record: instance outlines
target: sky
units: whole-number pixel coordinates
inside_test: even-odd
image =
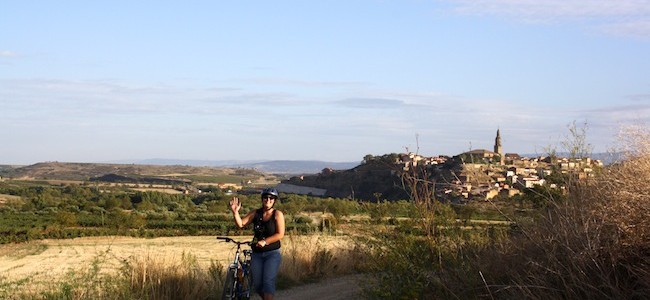
[[[473,149],[493,149],[496,130],[500,130],[504,152],[528,154],[562,149],[572,123],[586,130],[586,137],[594,152],[605,152],[616,147],[618,130],[630,124],[643,125],[650,121],[650,0],[465,0],[191,1],[67,1],[0,0],[0,164],[30,164],[47,161],[76,162],[108,162],[159,158],[195,160],[317,160],[337,162],[360,162],[365,155],[412,152],[427,156],[454,155]]]

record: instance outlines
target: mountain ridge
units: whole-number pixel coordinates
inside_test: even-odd
[[[191,172],[195,173],[208,172],[213,173],[219,169],[239,169],[268,174],[285,175],[306,175],[319,173],[324,169],[350,169],[360,164],[351,162],[330,162],[313,160],[309,161],[297,160],[239,161],[229,160],[219,161],[197,160],[163,159],[147,159],[145,160],[136,160],[105,162],[39,162],[29,165],[0,165],[0,176],[9,177],[44,177],[68,179],[85,179],[95,176],[99,176],[111,173],[127,174],[158,173]]]
[[[130,160],[122,160],[99,162],[91,162],[87,164],[107,165],[116,164],[128,165],[173,166],[221,168],[232,168],[251,169],[260,172],[281,175],[302,175],[317,174],[325,169],[340,170],[348,170],[359,166],[362,162],[332,162],[317,160],[203,160],[171,159],[154,158],[150,159]],[[622,153],[594,153],[590,156],[595,159],[600,159],[606,165],[616,162],[623,158]],[[0,174],[7,176],[10,171],[17,168],[31,166],[29,165],[16,165],[6,164],[0,166]],[[521,154],[521,156],[528,157],[537,157],[542,154]],[[30,165],[32,166],[48,162],[40,162]],[[66,162],[72,164],[82,164],[75,162]],[[559,157],[564,154],[558,153]]]
[[[360,164],[360,162],[332,162],[317,160],[194,160],[172,159],[165,159],[155,158],[153,159],[146,159],[142,160],[128,161],[130,163],[150,165],[182,165],[197,166],[214,167],[237,168],[245,168],[254,169],[265,173],[282,174],[315,174],[321,172],[324,168],[329,168],[337,170],[354,168]]]

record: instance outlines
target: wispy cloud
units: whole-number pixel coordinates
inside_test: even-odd
[[[14,57],[19,56],[15,52],[7,50],[0,50],[0,57]]]
[[[602,25],[598,27],[604,32],[613,35],[627,36],[638,37],[650,37],[650,20],[634,20],[636,21],[622,22]]]
[[[602,114],[623,113],[627,113],[631,115],[637,115],[642,112],[646,111],[650,111],[650,104],[640,103],[639,104],[623,105],[613,106],[609,107],[605,107],[589,110],[587,112],[599,113]]]
[[[334,103],[344,106],[357,108],[386,109],[394,109],[403,107],[406,105],[404,101],[400,100],[393,99],[371,98],[349,98],[342,100],[337,101]]]
[[[453,10],[461,14],[482,15],[492,15],[503,16],[524,22],[547,23],[557,23],[571,21],[583,22],[585,26],[598,29],[603,32],[610,34],[646,37],[650,37],[650,0],[583,0],[577,1],[555,0],[452,0]]]
[[[553,18],[609,17],[618,16],[646,16],[650,11],[650,1],[644,0],[620,0],[616,1],[604,0],[582,0],[578,1],[556,0],[546,0],[542,1],[536,0],[457,0],[452,2],[458,3],[457,10],[461,12],[491,14],[501,14],[515,16],[528,16],[538,20]]]
[[[253,78],[251,79],[240,79],[235,81],[264,85],[279,85],[290,86],[313,87],[350,87],[367,85],[368,84],[363,82],[341,81],[320,81],[300,80],[281,78]]]
[[[221,112],[225,114],[234,107],[240,108],[263,103],[274,103],[274,105],[295,105],[295,101],[290,101],[295,97],[291,94],[276,92],[251,92],[238,88],[224,87],[191,88],[163,85],[145,85],[139,86],[113,81],[80,81],[45,79],[19,79],[14,80],[0,80],[0,104],[8,108],[23,112],[32,111],[75,113],[86,115],[139,114],[172,113],[212,113]]]
[[[522,148],[544,140],[555,133],[564,131],[565,124],[573,120],[588,120],[593,128],[606,128],[622,120],[638,119],[640,113],[650,115],[650,104],[643,102],[649,95],[634,95],[631,99],[640,99],[630,105],[578,111],[559,107],[528,107],[522,103],[512,103],[495,99],[475,99],[432,92],[425,93],[389,92],[350,92],[347,97],[330,96],[314,99],[290,88],[267,91],[228,86],[214,86],[198,88],[160,84],[156,85],[132,85],[114,81],[35,80],[0,80],[0,111],[7,114],[0,121],[0,125],[8,126],[34,133],[45,127],[79,131],[78,136],[93,132],[98,135],[127,130],[132,135],[168,134],[172,131],[199,133],[212,135],[216,132],[236,132],[249,136],[284,134],[300,139],[313,140],[320,136],[335,136],[343,140],[356,142],[360,139],[368,139],[368,148],[373,142],[382,147],[412,143],[415,133],[420,135],[423,148],[442,153],[466,150],[470,142],[474,148],[488,148],[492,145],[495,131],[499,128],[508,134],[507,142]],[[440,144],[457,145],[458,149],[440,149]],[[400,151],[400,149],[383,149],[380,151]],[[392,141],[382,144],[378,141]]]
[[[646,102],[635,102],[633,103],[616,105],[585,110],[581,112],[577,112],[577,114],[583,117],[587,122],[590,128],[597,132],[590,137],[596,140],[600,139],[602,140],[605,136],[613,137],[617,129],[628,124],[636,124],[640,123],[645,124],[650,124],[650,103]]]
[[[636,95],[631,95],[627,96],[628,99],[632,101],[639,102],[650,102],[650,94],[634,94]]]

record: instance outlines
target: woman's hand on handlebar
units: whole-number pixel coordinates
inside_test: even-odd
[[[267,242],[263,239],[258,241],[257,240],[256,246],[260,248],[262,248],[267,245]]]

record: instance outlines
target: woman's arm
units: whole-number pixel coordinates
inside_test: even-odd
[[[239,213],[239,211],[241,208],[241,204],[238,198],[239,197],[233,197],[233,198],[230,203],[230,206],[233,213],[235,224],[236,224],[238,228],[242,228],[250,224],[254,216],[255,212],[255,210],[250,211],[247,215],[242,218]]]

